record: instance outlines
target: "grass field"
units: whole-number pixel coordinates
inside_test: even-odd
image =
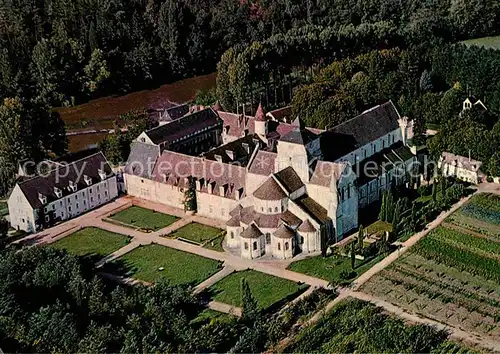
[[[184,284],[195,285],[200,283],[219,271],[221,266],[220,262],[189,253],[156,244],[142,246],[135,249],[107,265],[107,270],[111,272],[131,277],[148,282],[153,283],[162,279],[168,279],[171,284]],[[163,266],[164,270],[160,270]]]
[[[64,249],[73,254],[80,256],[99,256],[104,257],[125,246],[129,242],[129,237],[97,228],[89,227],[78,231],[55,242],[49,245],[52,247],[60,249]]]
[[[189,240],[199,244],[203,244],[206,242],[215,238],[221,234],[222,230],[217,228],[212,227],[193,222],[184,226],[168,235],[168,237],[181,238]]]
[[[213,295],[213,300],[232,305],[232,306],[241,307],[241,294],[240,287],[241,279],[245,278],[248,283],[252,293],[262,309],[266,309],[287,297],[291,297],[298,292],[307,288],[307,285],[300,285],[294,282],[252,270],[246,270],[229,275],[212,286],[209,290]]]
[[[290,270],[301,273],[320,278],[330,282],[345,284],[352,281],[381,260],[385,256],[381,255],[367,261],[356,260],[354,271],[351,266],[351,261],[350,257],[336,256],[331,256],[324,258],[320,256],[316,256],[292,263],[288,268]],[[341,276],[342,273],[346,274],[353,273],[346,279]]]
[[[491,49],[500,49],[500,36],[493,36],[489,37],[486,37],[468,40],[461,42],[464,44],[469,47],[470,46],[477,46],[486,48]]]
[[[368,292],[395,304],[428,317],[500,340],[500,240],[491,235],[499,232],[500,226],[492,222],[488,223],[484,220],[495,221],[500,214],[497,196],[486,194],[481,194],[472,198],[468,203],[449,217],[444,224],[434,230],[397,261],[374,277],[362,287],[362,291]]]
[[[157,231],[170,225],[177,221],[177,217],[136,206],[133,206],[108,217],[111,219],[135,228],[148,229],[155,231]]]
[[[192,325],[200,325],[200,326],[205,324],[210,323],[211,320],[216,319],[220,320],[221,321],[228,321],[234,318],[232,315],[227,314],[212,310],[207,308],[201,312],[200,312],[198,316],[189,323]]]

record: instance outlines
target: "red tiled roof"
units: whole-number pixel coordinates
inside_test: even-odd
[[[270,116],[279,121],[281,121],[284,119],[290,119],[290,118],[292,115],[292,106],[287,106],[285,107],[279,108],[274,110],[267,113],[268,116]]]
[[[270,177],[267,181],[262,184],[253,194],[253,196],[261,200],[266,200],[277,201],[287,197],[287,195],[279,185],[274,179],[275,178]]]
[[[274,236],[281,239],[290,239],[294,237],[295,235],[295,233],[286,226],[285,225],[281,225],[274,233]]]
[[[254,239],[257,238],[261,237],[263,235],[261,231],[254,225],[252,224],[241,233],[241,237],[244,238]]]
[[[256,121],[266,121],[266,115],[263,108],[261,103],[260,102],[256,112],[255,117]]]
[[[326,187],[330,187],[333,179],[338,180],[347,166],[347,163],[336,163],[325,161],[318,161],[313,174],[309,183]]]
[[[266,176],[270,176],[274,172],[275,168],[275,161],[277,157],[276,153],[260,150],[255,157],[251,163],[248,169],[249,173]]]
[[[317,231],[315,227],[312,224],[309,219],[306,219],[300,226],[298,229],[299,232],[315,232]]]
[[[244,196],[244,191],[246,176],[246,169],[236,165],[225,164],[197,157],[189,156],[170,151],[164,151],[157,161],[151,178],[156,181],[187,188],[187,177],[193,177],[201,182],[201,192],[209,193],[209,186],[212,186],[212,194],[222,196],[228,198],[236,199],[237,193],[240,193],[240,198]],[[220,187],[224,187],[224,195],[220,195]]]

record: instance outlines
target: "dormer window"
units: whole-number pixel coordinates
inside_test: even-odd
[[[229,158],[229,159],[234,160],[234,151],[230,150],[226,150],[226,153]]]
[[[56,187],[54,187],[54,192],[57,197],[57,198],[61,198],[62,196],[62,190]]]
[[[106,178],[106,174],[104,170],[100,169],[98,170],[99,178],[100,176],[101,180],[105,180]]]
[[[38,193],[38,198],[43,205],[45,205],[47,202],[47,197],[41,193]]]
[[[76,182],[75,184],[74,181],[69,181],[69,184],[68,189],[73,192],[76,192],[77,188]]]
[[[88,175],[84,175],[84,181],[88,187],[89,186],[92,185],[92,180]]]

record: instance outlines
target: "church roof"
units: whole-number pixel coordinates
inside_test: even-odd
[[[347,166],[347,163],[343,162],[339,163],[335,163],[326,161],[318,161],[311,177],[310,183],[313,184],[325,187],[331,187],[333,180],[338,181]]]
[[[235,215],[237,216],[233,216],[230,220],[226,222],[226,226],[233,227],[239,227],[240,225],[240,219],[239,215]]]
[[[257,154],[249,166],[249,173],[266,176],[270,176],[274,172],[275,168],[275,161],[277,157],[277,153],[259,150]]]
[[[146,178],[151,178],[155,163],[157,159],[160,155],[160,149],[158,146],[144,143],[136,141],[131,143],[131,150],[125,167],[124,172],[128,174]]]
[[[222,111],[223,109],[223,108],[219,100],[217,100],[217,101],[212,108],[213,110],[217,112],[218,111]]]
[[[275,176],[282,185],[287,189],[288,193],[293,193],[305,185],[292,167],[288,167],[275,174]]]
[[[281,239],[289,239],[294,237],[295,235],[295,233],[285,225],[281,225],[274,233],[274,236]]]
[[[266,115],[261,103],[260,102],[255,115],[255,120],[258,121],[266,121]]]
[[[170,122],[178,119],[184,116],[189,113],[189,106],[186,104],[181,104],[183,105],[179,105],[169,108],[167,108],[161,116],[160,119],[162,121],[166,121]]]
[[[20,183],[19,184],[20,189],[26,197],[32,208],[36,209],[42,207],[43,205],[39,198],[39,193],[46,197],[48,203],[60,199],[55,193],[55,187],[59,188],[62,192],[64,196],[75,193],[68,191],[69,182],[74,182],[77,186],[78,191],[89,186],[84,182],[84,176],[87,176],[95,183],[101,180],[99,170],[103,170],[107,178],[114,176],[113,171],[101,151],[90,156],[81,159],[69,164],[62,164],[48,172],[47,174],[37,176]]]
[[[312,224],[309,219],[307,219],[299,226],[298,231],[301,232],[315,232],[317,231],[315,227]]]
[[[219,118],[213,109],[207,108],[182,117],[168,124],[162,125],[147,131],[146,134],[154,144],[171,143],[177,140],[182,139],[200,130],[218,125],[221,123]]]
[[[368,144],[393,131],[399,128],[398,120],[400,117],[392,101],[390,101],[372,108],[364,112],[356,117],[341,124],[324,133],[321,140],[321,146],[325,159],[333,161],[363,146]]]
[[[287,197],[287,195],[279,185],[274,179],[275,178],[269,177],[253,194],[255,197],[261,200],[270,200],[275,201],[280,200]]]
[[[318,138],[318,135],[314,133],[308,129],[304,129],[300,130],[294,130],[288,133],[280,138],[280,141],[290,143],[302,145],[306,145],[307,144],[313,140]]]
[[[254,225],[252,224],[244,230],[241,234],[242,239],[243,238],[254,239],[261,237],[263,235],[262,232]]]
[[[301,208],[318,223],[323,224],[330,220],[327,210],[320,205],[308,196],[303,196],[298,199],[294,201]]]

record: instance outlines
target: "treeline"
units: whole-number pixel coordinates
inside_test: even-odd
[[[307,19],[307,25],[294,28],[285,33],[278,33],[264,40],[255,41],[246,46],[242,45],[231,48],[223,56],[218,66],[218,93],[227,109],[234,109],[237,103],[253,103],[266,95],[269,86],[281,85],[281,81],[288,75],[293,75],[300,68],[315,64],[320,66],[333,60],[359,54],[368,50],[394,47],[411,48],[425,51],[428,46],[436,46],[442,43],[452,43],[462,39],[499,33],[494,24],[500,17],[500,5],[491,0],[485,2],[460,0],[448,1],[400,1],[374,0],[372,1],[336,1],[334,6],[330,6],[333,12],[328,12],[328,18],[322,16],[327,14],[321,10],[323,1],[306,1],[304,15]]]

